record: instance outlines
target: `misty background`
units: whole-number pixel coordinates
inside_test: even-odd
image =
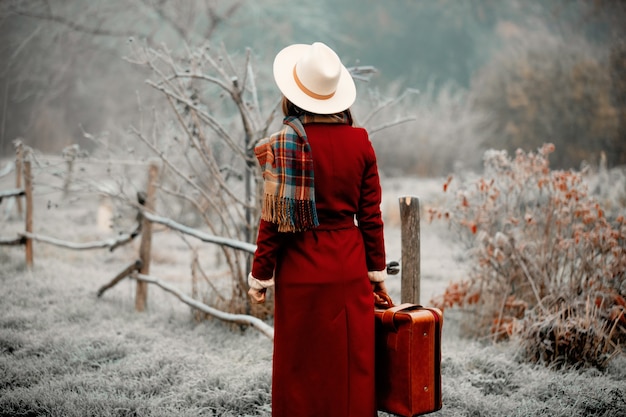
[[[261,113],[268,115],[280,96],[271,76],[271,65],[275,54],[287,44],[323,41],[336,50],[347,67],[375,67],[377,72],[358,82],[359,95],[354,110],[358,123],[374,110],[378,119],[368,117],[366,122],[379,155],[381,170],[386,175],[440,176],[456,170],[479,168],[485,148],[534,150],[546,142],[555,143],[552,165],[561,168],[580,168],[581,164],[613,167],[626,164],[626,10],[622,1],[598,0],[396,0],[294,1],[272,0],[1,0],[0,5],[0,157],[14,153],[12,141],[18,138],[41,152],[56,153],[75,143],[87,152],[97,152],[102,140],[118,149],[135,148],[128,128],[173,117],[160,113],[169,103],[144,81],[154,74],[136,60],[140,48],[164,50],[183,67],[191,54],[204,48],[231,55],[235,63],[250,52]],[[205,91],[198,100],[206,106],[221,106],[221,97]],[[229,107],[224,103],[222,117],[228,117]]]

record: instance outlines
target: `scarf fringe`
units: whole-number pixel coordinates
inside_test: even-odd
[[[298,232],[310,230],[319,226],[315,202],[310,200],[299,200],[291,198],[280,197],[265,193],[261,218],[266,221],[278,224],[278,232]]]

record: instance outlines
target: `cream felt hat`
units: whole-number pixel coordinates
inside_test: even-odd
[[[288,46],[279,52],[274,60],[273,71],[276,84],[285,97],[297,106],[306,111],[318,114],[332,114],[341,112],[347,109],[354,103],[356,96],[356,87],[350,74],[334,51],[326,45],[320,42],[309,44],[296,44]]]

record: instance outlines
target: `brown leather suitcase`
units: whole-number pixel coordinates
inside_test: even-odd
[[[389,299],[390,308],[375,308],[376,336],[376,398],[378,411],[379,410],[405,417],[411,417],[436,411],[442,408],[441,361],[441,336],[443,320],[442,312],[435,308],[428,308],[413,304],[402,304],[394,307]]]

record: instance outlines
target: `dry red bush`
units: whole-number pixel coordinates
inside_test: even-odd
[[[623,215],[607,218],[602,207],[588,192],[581,172],[550,170],[548,156],[554,149],[553,144],[546,144],[535,153],[518,151],[513,158],[502,151],[490,151],[485,154],[485,171],[482,177],[470,183],[457,183],[450,176],[444,185],[444,192],[451,194],[451,201],[442,208],[428,208],[428,218],[448,221],[469,245],[473,267],[466,281],[451,284],[442,296],[432,301],[440,308],[461,307],[473,313],[471,335],[488,336],[496,341],[515,337],[521,340],[528,359],[556,366],[595,366],[602,369],[614,355],[620,352],[626,341],[626,222]]]

